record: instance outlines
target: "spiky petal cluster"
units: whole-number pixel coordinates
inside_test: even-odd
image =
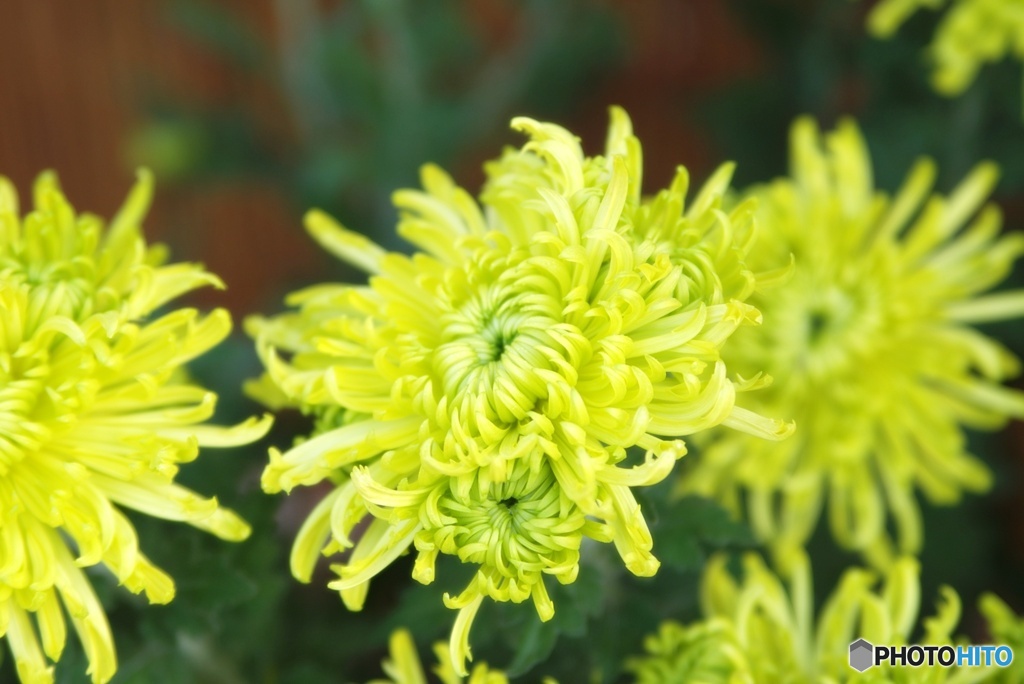
[[[988,62],[997,62],[1009,54],[1019,61],[1024,61],[1024,15],[1018,0],[951,0],[889,0],[882,0],[873,7],[868,18],[869,28],[874,35],[883,38],[891,37],[907,19],[921,8],[937,9],[945,4],[952,4],[944,15],[928,50],[928,56],[934,67],[932,80],[936,91],[951,96],[962,93],[973,81],[982,65]]]
[[[181,365],[217,344],[230,330],[230,316],[222,309],[203,317],[189,308],[152,316],[154,311],[179,295],[202,285],[220,285],[217,279],[193,264],[163,265],[163,251],[145,246],[139,227],[151,198],[152,180],[144,171],[120,213],[106,229],[96,216],[77,215],[61,193],[55,175],[43,174],[34,186],[35,208],[21,218],[14,187],[0,177],[0,636],[6,637],[23,683],[53,682],[53,669],[45,660],[59,660],[66,638],[65,610],[85,647],[93,682],[107,682],[116,670],[114,647],[105,614],[82,568],[103,564],[129,591],[146,593],[151,602],[165,603],[173,598],[174,583],[141,553],[136,533],[123,508],[188,523],[231,541],[247,537],[250,528],[234,514],[174,483],[179,464],[195,459],[201,446],[228,446],[251,441],[265,433],[269,419],[224,429],[199,424],[211,416],[216,396],[182,378]]]
[[[741,331],[725,350],[726,361],[740,372],[766,368],[777,378],[773,386],[751,397],[751,408],[794,417],[799,428],[793,439],[772,445],[720,431],[681,485],[737,506],[745,493],[749,519],[760,536],[784,549],[803,546],[827,504],[832,533],[842,546],[865,553],[874,565],[883,566],[895,555],[885,528],[895,522],[899,553],[916,554],[923,538],[915,489],[937,504],[954,503],[964,491],[984,491],[991,481],[987,469],[967,452],[961,426],[992,429],[1024,413],[1024,395],[999,383],[1018,372],[1018,361],[1002,346],[971,328],[969,324],[1003,319],[1024,313],[1024,292],[981,295],[1003,280],[1024,248],[1024,235],[1000,236],[1001,215],[995,206],[983,206],[998,177],[992,164],[981,164],[947,197],[931,193],[936,168],[929,159],[917,163],[894,198],[874,190],[869,155],[856,125],[848,120],[823,138],[810,120],[798,120],[792,131],[792,176],[751,192],[759,201],[760,239],[752,254],[764,264],[796,263],[790,280],[752,300],[764,313],[766,323],[753,334]]]
[[[430,583],[437,554],[451,554],[480,568],[468,589],[446,602],[460,611],[452,637],[452,656],[462,673],[470,624],[483,599],[520,602],[532,598],[543,620],[554,614],[543,576],[572,582],[583,537],[614,542],[628,569],[641,576],[657,571],[649,530],[631,489],[661,481],[685,451],[679,438],[721,423],[773,438],[785,435],[789,427],[734,407],[735,392],[764,384],[760,375],[738,383],[729,377],[719,349],[738,327],[759,321],[758,311],[744,303],[756,281],[741,261],[752,236],[750,203],[728,212],[720,207],[731,169],[722,168],[686,208],[687,174],[681,167],[671,187],[641,203],[641,149],[624,112],[615,109],[605,156],[586,157],[577,139],[561,127],[518,118],[512,124],[531,140],[487,166],[488,179],[479,204],[433,165],[423,168],[424,191],[398,191],[399,233],[421,250],[410,257],[387,252],[315,211],[308,216],[308,229],[329,251],[373,274],[368,286],[320,285],[290,297],[299,311],[249,323],[269,373],[252,391],[272,405],[291,403],[319,415],[330,428],[283,454],[273,451],[262,482],[269,493],[332,478],[338,486],[311,515],[293,547],[292,568],[297,578],[308,581],[318,556],[355,546],[333,585],[351,609],[361,608],[371,578],[412,545],[418,553],[414,577]],[[626,451],[635,447],[647,455],[632,465]],[[357,538],[353,530],[367,517],[373,520]]]
[[[382,661],[382,668],[387,678],[374,680],[367,684],[427,684],[428,681],[417,653],[411,634],[406,629],[397,629],[389,639],[389,658]],[[438,659],[438,664],[433,671],[443,684],[508,684],[508,677],[502,671],[490,669],[486,663],[477,663],[467,677],[459,676],[452,668],[445,643],[436,643],[434,650]],[[545,684],[555,684],[551,679],[545,679]]]
[[[707,684],[815,684],[853,681],[880,684],[941,684],[945,682],[1017,682],[1020,670],[995,666],[962,668],[891,666],[885,662],[859,674],[849,666],[849,645],[860,638],[874,644],[898,646],[914,643],[937,646],[960,643],[952,637],[960,617],[960,599],[950,587],[942,587],[936,615],[924,620],[921,634],[914,633],[920,606],[919,567],[915,560],[904,557],[892,563],[879,590],[874,572],[855,568],[846,571],[815,620],[810,567],[804,554],[793,555],[783,580],[754,553],[743,558],[743,578],[739,583],[728,573],[726,556],[715,556],[708,565],[702,588],[703,621],[686,626],[669,621],[645,640],[646,654],[627,663],[640,684],[698,681]],[[1019,645],[1022,624],[996,596],[985,595],[981,603],[995,644]]]

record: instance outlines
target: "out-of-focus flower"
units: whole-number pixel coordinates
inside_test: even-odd
[[[390,658],[383,661],[382,666],[387,679],[373,680],[367,684],[427,684],[427,679],[417,653],[411,634],[406,629],[399,629],[392,633],[389,642]],[[446,643],[437,643],[434,648],[439,663],[433,670],[443,684],[508,684],[509,680],[503,672],[490,669],[486,663],[479,663],[474,666],[468,678],[460,676],[453,669],[448,656]],[[550,680],[545,678],[545,683],[555,684]]]
[[[996,594],[989,593],[982,595],[979,604],[980,611],[986,620],[992,643],[1009,646],[1014,654],[1014,659],[1010,666],[1001,672],[998,682],[1004,682],[1008,684],[1019,684],[1024,681],[1024,658],[1019,657],[1024,651],[1024,616],[1017,616]]]
[[[856,125],[848,120],[823,139],[812,121],[800,119],[792,130],[792,176],[752,191],[759,201],[760,234],[750,259],[757,266],[786,263],[795,255],[795,268],[789,281],[750,300],[764,312],[765,324],[752,335],[740,330],[723,352],[728,365],[741,374],[766,368],[777,380],[768,390],[750,395],[750,407],[761,413],[792,416],[799,427],[793,439],[774,445],[730,432],[717,432],[680,484],[683,489],[713,496],[738,509],[745,496],[748,517],[760,538],[774,542],[779,550],[802,547],[816,525],[826,500],[832,532],[840,546],[865,553],[873,565],[884,566],[895,554],[885,526],[895,522],[899,553],[916,554],[923,536],[915,489],[937,504],[956,503],[964,491],[981,492],[991,485],[988,470],[967,452],[961,426],[993,429],[1024,413],[1024,395],[999,383],[1018,372],[1018,361],[1002,346],[971,328],[970,324],[1014,317],[1024,311],[1024,292],[980,295],[1002,281],[1024,249],[1024,235],[1000,236],[1001,215],[996,206],[982,206],[998,178],[993,164],[981,164],[947,197],[930,194],[936,169],[929,159],[917,163],[893,199],[873,189],[869,155]]]
[[[411,635],[406,629],[399,629],[392,633],[389,640],[389,658],[382,661],[381,668],[388,679],[375,679],[367,684],[426,684],[427,680]]]
[[[725,620],[713,619],[686,626],[674,621],[663,622],[656,633],[647,636],[644,640],[645,655],[627,660],[626,668],[636,676],[636,684],[667,684],[675,682],[693,682],[701,684],[750,684],[753,680],[745,654],[737,643],[731,624]]]
[[[704,621],[685,626],[669,621],[645,641],[646,654],[627,663],[640,684],[667,684],[671,682],[699,682],[703,684],[819,684],[853,681],[874,683],[939,684],[946,682],[1017,682],[1013,669],[995,666],[964,668],[890,666],[886,661],[859,674],[849,666],[849,649],[852,642],[862,638],[875,645],[898,646],[910,644],[920,607],[919,566],[915,560],[903,557],[892,563],[879,590],[873,589],[878,580],[874,572],[861,569],[847,570],[815,620],[810,568],[805,554],[791,555],[783,581],[754,553],[743,558],[743,578],[739,583],[728,573],[726,556],[716,556],[708,565],[702,589]],[[953,635],[960,617],[960,597],[950,587],[943,587],[935,616],[923,620],[923,629],[913,643],[938,646],[963,643]],[[983,609],[991,621],[993,638],[1002,645],[1019,643],[1004,640],[1007,631],[1020,630],[1020,621],[993,595],[983,600]]]
[[[790,427],[734,406],[736,392],[765,384],[760,374],[737,382],[729,377],[719,349],[739,326],[758,322],[759,312],[745,303],[757,280],[742,261],[752,236],[750,203],[725,211],[720,205],[732,168],[718,171],[687,209],[684,204],[688,182],[682,167],[670,187],[641,203],[641,149],[625,113],[615,108],[604,157],[585,157],[576,138],[558,126],[521,118],[512,123],[531,140],[487,166],[488,179],[479,204],[435,166],[423,168],[424,191],[398,191],[399,232],[421,250],[411,257],[387,252],[315,211],[306,218],[311,233],[331,252],[373,274],[368,286],[323,285],[295,294],[289,300],[299,311],[248,323],[269,372],[249,389],[270,405],[294,404],[318,416],[319,434],[282,454],[273,449],[262,483],[269,493],[331,479],[339,486],[312,513],[294,545],[291,569],[307,582],[319,555],[355,546],[334,583],[349,608],[360,609],[371,578],[411,546],[419,552],[413,576],[426,584],[434,578],[434,558],[443,552],[480,567],[467,589],[446,603],[460,610],[450,642],[455,666],[463,674],[470,624],[484,597],[518,603],[531,597],[542,620],[554,614],[543,576],[573,582],[583,536],[614,543],[628,569],[639,576],[657,572],[651,536],[631,489],[663,480],[686,450],[679,438],[721,423],[772,439],[786,435]],[[647,453],[641,460],[626,457],[633,446]],[[363,533],[353,532],[366,517],[373,519]]]
[[[53,681],[53,669],[45,659],[59,660],[66,638],[65,610],[86,650],[92,682],[108,682],[117,667],[114,646],[106,616],[82,568],[102,564],[131,592],[145,592],[151,602],[166,603],[174,596],[174,583],[140,552],[136,531],[120,508],[191,524],[230,541],[246,538],[250,528],[232,512],[174,483],[179,464],[195,459],[201,446],[218,447],[249,443],[267,432],[269,417],[230,428],[201,425],[213,412],[216,395],[187,381],[181,365],[216,345],[230,330],[230,317],[222,309],[202,317],[193,309],[179,309],[151,317],[154,311],[179,295],[204,285],[221,286],[217,279],[193,264],[164,265],[164,250],[146,245],[139,230],[152,193],[152,177],[144,171],[121,211],[107,228],[97,216],[75,214],[51,173],[42,174],[34,187],[34,209],[21,218],[14,186],[0,177],[0,636],[6,636],[21,681],[34,684]]]
[[[1018,0],[952,0],[951,6],[944,16],[928,49],[928,57],[934,66],[933,83],[936,90],[943,94],[952,96],[962,93],[973,81],[980,67],[987,62],[996,62],[1008,55],[1024,61],[1024,14]],[[920,8],[939,9],[949,0],[881,0],[872,9],[868,19],[869,28],[874,35],[883,38],[891,37],[902,24]]]

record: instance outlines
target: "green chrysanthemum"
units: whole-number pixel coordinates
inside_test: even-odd
[[[1018,371],[1017,360],[999,344],[970,328],[968,324],[1012,317],[1024,312],[1024,292],[979,295],[1003,280],[1024,248],[1024,235],[999,236],[1001,217],[995,206],[981,207],[998,177],[992,164],[980,164],[950,196],[929,195],[936,170],[931,160],[919,161],[894,199],[873,190],[869,155],[855,124],[846,122],[822,140],[812,121],[799,120],[792,133],[792,176],[752,192],[759,201],[761,228],[755,254],[760,265],[785,263],[795,255],[795,268],[788,282],[751,300],[764,312],[765,324],[753,334],[739,333],[725,350],[725,360],[740,373],[767,368],[777,380],[773,386],[750,397],[754,410],[794,417],[799,428],[793,439],[775,445],[720,431],[681,483],[683,488],[719,498],[736,508],[745,492],[749,520],[761,538],[775,542],[779,549],[804,546],[827,500],[832,533],[843,547],[864,552],[874,565],[884,566],[894,554],[886,529],[891,519],[896,525],[899,552],[913,555],[920,549],[922,534],[916,488],[937,504],[955,503],[964,491],[985,491],[991,482],[987,469],[966,452],[961,425],[992,429],[1003,424],[1007,416],[1024,416],[1024,395],[998,384]]]
[[[732,169],[722,168],[685,211],[686,170],[652,200],[640,202],[640,146],[623,111],[615,109],[605,156],[585,157],[576,138],[562,128],[522,118],[512,123],[532,140],[487,166],[488,180],[479,204],[433,165],[423,169],[424,191],[398,191],[399,232],[422,250],[411,257],[387,252],[315,211],[308,216],[308,229],[328,250],[373,274],[368,287],[325,285],[296,294],[290,300],[300,311],[250,323],[269,374],[252,390],[273,406],[291,402],[321,417],[323,432],[283,454],[273,451],[262,482],[269,493],[332,478],[339,486],[311,515],[293,548],[293,573],[307,582],[319,554],[355,547],[334,585],[352,610],[361,607],[371,578],[413,544],[418,552],[415,579],[430,582],[437,553],[450,554],[481,567],[470,587],[448,604],[461,609],[452,638],[453,659],[462,671],[470,623],[483,598],[518,602],[532,597],[542,619],[553,613],[542,576],[569,582],[575,578],[582,537],[613,541],[629,570],[647,576],[658,570],[649,530],[630,488],[662,481],[685,450],[679,438],[721,423],[767,437],[783,437],[789,427],[733,406],[736,391],[764,385],[761,375],[734,383],[718,351],[737,327],[759,321],[758,311],[744,303],[756,284],[742,260],[752,235],[750,204],[725,212],[719,206]],[[629,467],[627,449],[647,451],[642,463]],[[374,519],[357,540],[352,531],[368,515]],[[289,363],[278,357],[277,348],[292,355]]]
[[[988,593],[981,596],[979,603],[980,611],[986,620],[989,634],[993,643],[1010,646],[1014,654],[1014,659],[1010,666],[1000,672],[997,682],[1008,684],[1021,684],[1024,680],[1024,659],[1020,655],[1024,650],[1024,616],[1017,615],[996,595]]]
[[[1019,0],[952,0],[951,6],[944,16],[928,49],[928,56],[934,65],[933,82],[935,89],[942,94],[952,96],[962,93],[973,81],[982,65],[987,62],[996,62],[1008,55],[1024,62],[1024,11]],[[870,29],[877,37],[886,38],[891,37],[903,23],[920,8],[938,9],[950,0],[883,0],[873,7],[868,20]]]
[[[719,619],[712,619],[686,626],[674,621],[667,621],[661,624],[657,633],[649,635],[644,639],[645,655],[627,660],[625,668],[636,676],[635,684],[670,684],[680,682],[699,684],[749,684],[753,681],[746,657],[733,632],[731,622]]]
[[[119,507],[190,524],[232,541],[246,538],[250,528],[234,514],[174,483],[179,464],[193,460],[201,446],[228,446],[252,441],[265,433],[270,418],[230,428],[197,425],[211,416],[216,396],[181,377],[180,366],[219,342],[231,328],[228,314],[220,309],[205,317],[188,308],[149,318],[156,309],[186,291],[220,282],[196,265],[163,265],[163,251],[145,245],[138,228],[150,201],[152,181],[144,172],[122,210],[107,229],[94,215],[77,216],[60,191],[55,176],[43,173],[35,185],[35,209],[21,219],[14,187],[0,177],[0,636],[6,636],[23,683],[53,682],[53,670],[45,659],[58,660],[66,641],[65,610],[86,649],[93,682],[107,682],[117,667],[108,621],[82,568],[102,564],[133,593],[145,591],[151,602],[166,603],[174,594],[173,582],[141,554],[135,530]]]
[[[847,570],[815,621],[810,568],[805,555],[793,554],[785,583],[755,554],[744,556],[742,583],[737,583],[727,571],[726,556],[716,556],[708,565],[701,594],[705,621],[686,626],[669,621],[645,641],[646,654],[627,663],[640,684],[668,684],[678,682],[709,684],[834,684],[848,681],[869,684],[966,684],[976,682],[1019,682],[1019,669],[994,666],[958,669],[938,667],[891,667],[884,663],[859,674],[849,666],[849,645],[860,637],[872,643],[897,646],[915,643],[938,646],[960,642],[952,637],[960,617],[960,599],[950,587],[942,587],[936,615],[923,621],[923,631],[911,642],[920,607],[919,569],[917,561],[904,557],[891,564],[880,591],[874,590],[876,574],[862,569]],[[998,643],[1019,647],[1021,623],[997,597],[989,594],[982,599],[982,609],[989,621],[993,639]]]
[[[390,658],[383,661],[382,666],[387,679],[373,680],[367,684],[427,684],[428,681],[417,653],[411,634],[406,629],[399,629],[392,633],[389,642]],[[467,677],[460,676],[452,669],[445,644],[437,643],[434,648],[439,663],[433,670],[443,684],[508,684],[508,678],[503,672],[490,669],[486,663],[477,663]],[[553,680],[545,679],[545,684],[554,684]]]

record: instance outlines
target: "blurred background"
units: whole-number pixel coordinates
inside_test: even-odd
[[[361,278],[319,251],[301,228],[303,210],[316,205],[395,250],[392,190],[415,184],[422,162],[439,162],[472,191],[482,180],[481,163],[520,139],[507,129],[510,117],[523,114],[560,123],[581,135],[588,153],[602,149],[608,105],[624,105],[644,146],[646,189],[662,186],[681,162],[700,180],[724,159],[738,162],[738,187],[785,173],[788,125],[795,115],[810,113],[828,127],[844,115],[857,117],[872,148],[878,187],[893,191],[915,158],[925,153],[940,162],[940,188],[947,191],[981,158],[995,159],[1004,171],[996,197],[1011,231],[1024,227],[1024,126],[1019,63],[986,67],[964,96],[950,100],[931,92],[923,50],[937,21],[924,11],[885,43],[866,36],[863,20],[872,3],[847,0],[250,0],[93,0],[89,3],[7,0],[0,29],[0,172],[14,180],[26,201],[32,179],[42,169],[55,168],[74,206],[109,217],[117,209],[140,164],[155,170],[159,191],[146,229],[149,239],[168,243],[176,260],[202,262],[229,284],[226,292],[204,292],[189,303],[229,307],[239,323],[248,313],[281,311],[285,292],[319,281]],[[453,615],[441,606],[437,589],[414,586],[401,562],[376,581],[364,614],[349,614],[324,584],[328,570],[310,586],[297,585],[287,572],[287,552],[296,527],[322,491],[270,498],[257,490],[267,444],[286,445],[309,427],[302,416],[284,414],[269,439],[253,448],[208,454],[184,472],[183,481],[238,508],[257,529],[250,541],[230,547],[182,526],[135,517],[146,552],[179,580],[179,601],[152,609],[96,574],[110,612],[122,665],[115,682],[343,682],[376,677],[390,628],[411,625],[422,649],[448,632]],[[691,501],[661,511],[659,525],[686,523],[696,546],[654,550],[668,559],[657,580],[637,580],[598,558],[559,596],[556,620],[540,627],[530,607],[489,606],[474,630],[474,653],[532,681],[547,671],[574,682],[584,670],[600,682],[621,679],[620,662],[663,617],[694,618],[696,577],[709,547],[749,545],[749,534],[712,505]],[[973,437],[973,447],[997,472],[997,490],[957,508],[928,511],[922,612],[928,615],[940,584],[955,585],[966,605],[963,632],[985,638],[974,607],[979,592],[994,589],[1020,613],[1024,606],[1024,431],[1019,423],[998,434]],[[260,371],[250,342],[240,332],[192,368],[221,397],[220,418],[232,421],[260,410],[241,395],[240,384]],[[848,559],[821,538],[813,550],[819,596],[829,590]],[[84,682],[84,658],[73,641],[58,671],[62,682]],[[988,328],[1020,355],[1024,350],[1024,325],[1013,323]],[[0,666],[0,682],[14,678],[7,661]]]

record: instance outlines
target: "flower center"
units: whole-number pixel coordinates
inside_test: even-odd
[[[1,258],[0,263],[0,272],[7,282],[15,286],[27,287],[31,297],[40,303],[32,308],[38,311],[33,318],[42,320],[49,316],[65,316],[79,321],[97,310],[112,308],[114,302],[97,302],[98,293],[94,275],[87,264],[81,264],[74,261],[60,261],[44,264],[26,263],[10,258]]]
[[[815,346],[819,341],[823,333],[830,323],[830,317],[826,311],[816,310],[818,311],[811,311],[808,316],[808,340],[811,347]]]
[[[493,352],[491,357],[491,361],[500,361],[506,350],[506,346],[511,344],[516,339],[516,335],[515,331],[506,337],[503,333],[499,332],[493,335],[492,346]]]
[[[548,466],[533,470],[517,461],[507,481],[491,484],[482,493],[476,481],[465,496],[449,488],[438,500],[439,518],[449,522],[432,531],[439,539],[450,539],[464,562],[477,563],[506,578],[538,575],[546,568],[575,564],[585,521],[583,513],[564,495]]]
[[[522,419],[544,394],[546,385],[536,379],[535,369],[550,369],[551,344],[547,332],[556,325],[556,320],[537,303],[548,299],[539,294],[514,290],[510,287],[491,286],[442,319],[443,342],[435,349],[433,363],[451,410],[458,410],[463,418],[471,412],[485,412],[489,420],[507,424]]]
[[[772,358],[762,361],[774,368],[777,378],[800,376],[813,380],[826,380],[855,368],[864,355],[871,353],[880,337],[879,331],[885,327],[889,308],[884,302],[877,301],[877,291],[865,285],[853,283],[830,284],[806,278],[776,293],[774,300],[763,305],[767,332],[751,334],[767,334],[771,339]]]
[[[518,326],[528,322],[514,316],[505,316],[499,319],[493,316],[483,324],[478,339],[485,344],[481,349],[481,363],[499,362],[518,336]]]

